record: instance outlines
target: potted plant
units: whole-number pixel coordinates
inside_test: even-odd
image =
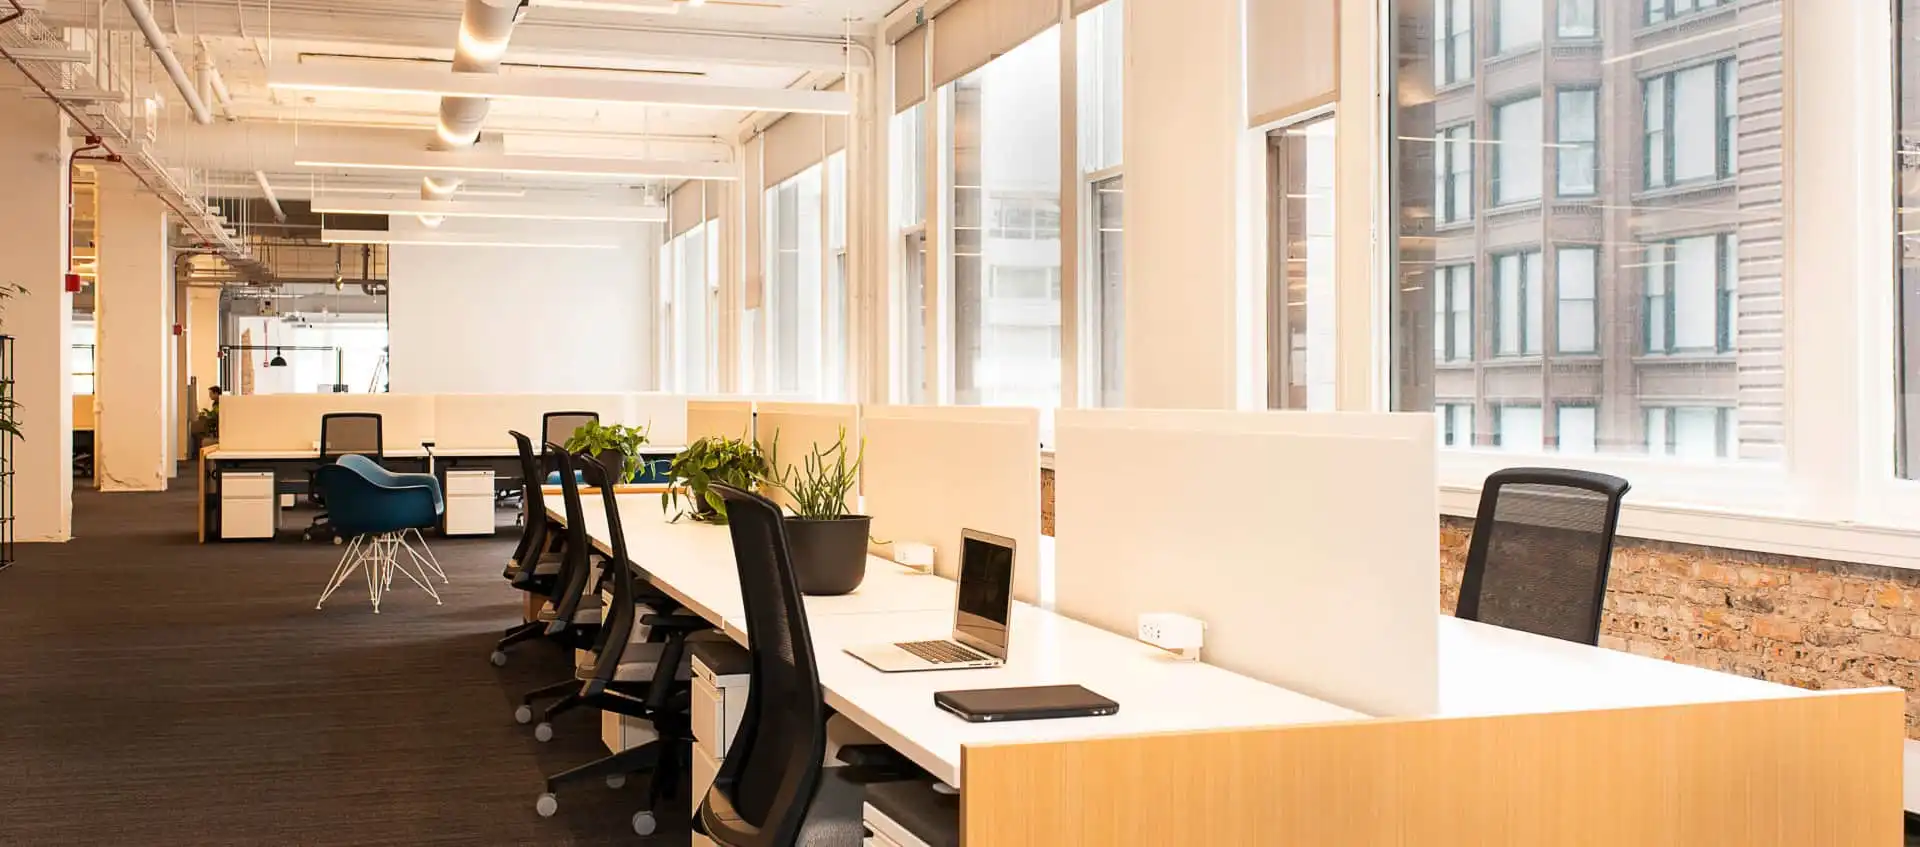
[[[843,427],[836,442],[823,450],[817,443],[798,465],[781,466],[778,456],[778,434],[774,439],[771,483],[787,495],[792,514],[783,518],[799,589],[809,595],[838,595],[852,592],[864,581],[871,517],[848,512],[848,501],[858,481],[865,444],[849,457]]]
[[[718,524],[726,523],[725,503],[718,493],[709,488],[715,482],[749,490],[768,477],[768,462],[757,445],[743,438],[706,437],[695,441],[673,459],[666,474],[672,486],[662,496],[663,512],[686,500],[676,518],[689,515],[696,520]]]
[[[563,446],[570,453],[591,455],[604,467],[610,478],[624,482],[632,480],[646,464],[640,449],[648,443],[648,428],[643,426],[630,426],[619,424],[603,424],[596,420],[587,423],[576,429]]]

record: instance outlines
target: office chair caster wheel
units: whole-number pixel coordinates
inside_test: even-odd
[[[549,742],[554,736],[554,731],[550,722],[543,722],[535,727],[534,737],[540,742]]]
[[[344,543],[344,539],[341,537],[336,535],[331,539],[331,543],[336,546],[342,545]]]
[[[642,811],[634,814],[632,821],[632,826],[636,834],[643,836],[652,835],[657,829],[657,821],[655,815],[650,811]]]
[[[530,706],[526,705],[522,705],[517,708],[514,713],[514,720],[519,724],[524,725],[532,722],[533,712]]]
[[[626,784],[627,778],[625,774],[615,774],[605,777],[606,786],[611,789],[620,789]]]
[[[508,656],[502,651],[496,650],[492,652],[489,658],[490,663],[496,667],[503,667],[507,664]],[[527,721],[520,721],[524,723]]]
[[[536,813],[543,818],[551,818],[557,811],[557,798],[551,792],[540,795],[536,802]]]

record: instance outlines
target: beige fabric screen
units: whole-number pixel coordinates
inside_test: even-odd
[[[925,100],[927,89],[926,63],[927,27],[915,27],[894,45],[894,107],[897,114]]]
[[[745,173],[742,183],[742,229],[745,266],[740,276],[743,281],[742,309],[754,309],[760,306],[763,275],[762,248],[762,214],[764,182],[763,175],[763,152],[765,145],[765,135],[759,135],[750,140],[744,147]]]
[[[764,186],[770,187],[781,183],[824,159],[826,117],[818,114],[789,114],[772,125],[763,134],[765,141],[764,164]]]
[[[1338,0],[1247,0],[1247,110],[1250,126],[1259,126],[1333,102],[1338,95]]]
[[[1056,0],[956,0],[933,14],[932,86],[945,85],[1009,51],[1058,22],[1060,9]]]

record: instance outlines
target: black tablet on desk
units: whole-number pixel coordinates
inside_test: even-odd
[[[934,699],[937,706],[970,722],[1010,721],[1111,715],[1117,712],[1119,704],[1078,685],[1045,686],[960,690],[935,692]]]

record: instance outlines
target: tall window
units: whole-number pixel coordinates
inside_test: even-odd
[[[85,321],[77,320],[72,323],[71,393],[78,395],[95,394],[96,369],[95,365],[96,344],[95,323],[90,319]]]
[[[1738,282],[1732,258],[1737,250],[1737,237],[1731,234],[1678,239],[1646,246],[1645,279],[1644,336],[1646,353],[1663,354],[1695,352],[1729,353],[1735,350]]]
[[[1474,352],[1473,265],[1454,265],[1437,269],[1435,273],[1436,362],[1470,361]]]
[[[1501,254],[1494,259],[1495,283],[1495,354],[1501,356],[1538,355],[1541,351],[1541,341],[1544,334],[1541,257],[1539,251]]]
[[[1471,124],[1463,124],[1440,130],[1436,135],[1435,212],[1438,223],[1455,223],[1469,220],[1472,216],[1473,186],[1473,136]]]
[[[1556,13],[1556,33],[1562,39],[1578,39],[1595,38],[1599,34],[1595,6],[1598,0],[1557,0]]]
[[[1436,405],[1437,427],[1440,445],[1444,447],[1468,448],[1474,445],[1474,405],[1470,402],[1444,403]]]
[[[1397,199],[1393,269],[1389,390],[1393,408],[1413,412],[1466,404],[1477,410],[1480,445],[1516,449],[1594,455],[1577,460],[1659,490],[1669,483],[1640,465],[1614,465],[1622,455],[1668,456],[1665,436],[1647,438],[1647,409],[1722,408],[1728,459],[1758,463],[1785,461],[1787,363],[1794,360],[1779,322],[1787,312],[1785,180],[1782,166],[1785,88],[1793,67],[1781,18],[1785,0],[1741,0],[1739,21],[1709,10],[1696,27],[1641,26],[1646,0],[1632,0],[1624,10],[1600,0],[1530,0],[1556,50],[1500,50],[1484,45],[1492,71],[1447,88],[1431,85],[1434,38],[1403,38],[1392,42],[1393,126],[1387,196]],[[1434,141],[1473,119],[1484,194],[1469,226],[1449,225],[1445,193],[1452,167]],[[1432,2],[1388,0],[1395,33],[1425,31],[1434,24]],[[1450,452],[1441,464],[1442,479],[1465,485],[1488,469],[1485,458]],[[1526,19],[1518,0],[1482,0],[1484,14]],[[1700,13],[1698,1],[1661,4],[1662,13]],[[1768,168],[1736,168],[1742,153]],[[1920,214],[1905,226],[1920,231]]]
[[[1333,116],[1325,115],[1269,133],[1270,259],[1268,298],[1268,408],[1331,410],[1334,395],[1333,242],[1335,150]]]
[[[940,90],[948,118],[943,159],[947,168],[949,242],[952,246],[944,317],[951,342],[948,377],[952,402],[963,405],[1002,405],[1059,406],[1061,387],[1061,303],[1058,287],[1037,291],[1023,287],[1009,290],[1038,296],[1001,296],[990,282],[1010,275],[1025,278],[1036,272],[1057,279],[1061,265],[1059,128],[1059,30],[1049,29]]]
[[[1431,30],[1434,34],[1433,53],[1434,85],[1442,87],[1466,81],[1472,77],[1475,58],[1472,37],[1472,16],[1473,0],[1433,0],[1435,19]]]
[[[1496,17],[1494,22],[1496,35],[1496,55],[1514,52],[1538,46],[1541,40],[1543,3],[1539,0],[1496,0]]]
[[[902,403],[924,403],[930,400],[926,360],[927,342],[925,219],[927,189],[925,175],[927,155],[923,102],[896,114],[892,120],[893,193],[891,213],[900,247],[900,263],[896,270],[891,320],[895,367],[891,397]]]
[[[1080,294],[1080,377],[1082,401],[1092,405],[1114,407],[1124,404],[1124,325],[1122,128],[1124,73],[1124,0],[1111,0],[1084,13],[1076,21],[1079,151],[1086,236]]]
[[[849,375],[848,352],[851,346],[849,299],[848,295],[847,198],[846,153],[842,151],[831,154],[826,160],[827,224],[826,266],[822,374],[820,395],[824,400],[843,401],[853,399],[848,385]]]
[[[1910,46],[1917,33],[1912,23],[1920,20],[1920,2],[1901,0],[1895,19],[1897,69],[1895,99],[1896,123],[1894,170],[1900,175],[1898,202],[1893,221],[1896,235],[1896,357],[1895,368],[1898,422],[1895,451],[1897,473],[1902,479],[1920,479],[1920,183],[1913,178],[1920,172],[1920,50]]]
[[[1739,447],[1737,410],[1727,407],[1693,406],[1651,406],[1644,409],[1646,444],[1648,454],[1688,460],[1711,460],[1737,457]]]
[[[819,390],[822,351],[823,303],[821,280],[823,234],[821,226],[822,166],[815,165],[765,191],[765,203],[767,248],[765,254],[767,348],[769,381],[762,389],[777,393],[813,395]]]
[[[1543,118],[1540,98],[1536,96],[1497,105],[1493,109],[1494,132],[1494,177],[1492,189],[1494,206],[1536,200],[1541,197],[1541,177],[1543,158]]]
[[[1739,120],[1737,96],[1738,68],[1734,58],[1726,58],[1647,78],[1643,81],[1644,123],[1644,185],[1649,188],[1664,188],[1682,184],[1731,178],[1737,171],[1736,138]]]
[[[1556,250],[1555,280],[1557,308],[1557,350],[1562,353],[1593,353],[1597,351],[1597,281],[1598,261],[1596,249],[1584,247],[1561,247]]]
[[[719,221],[705,221],[670,239],[664,250],[670,257],[670,284],[662,286],[662,324],[671,336],[666,372],[672,381],[664,389],[684,393],[714,391],[712,344],[715,337],[712,324],[717,318],[717,267],[710,273],[710,259],[718,259]]]
[[[1563,89],[1556,94],[1556,165],[1557,193],[1561,196],[1591,196],[1597,192],[1598,168],[1597,143],[1599,93],[1597,89]]]

